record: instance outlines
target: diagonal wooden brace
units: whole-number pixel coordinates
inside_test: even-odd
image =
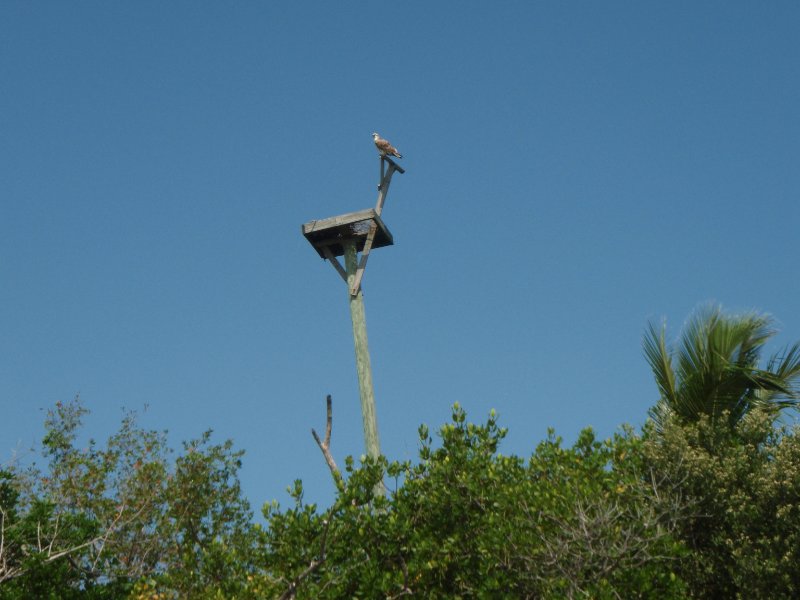
[[[375,210],[376,214],[380,215],[387,195],[392,176],[394,171],[398,171],[402,174],[406,171],[388,157],[381,157],[381,176],[380,183],[378,187],[379,192]],[[388,170],[385,169],[386,163],[389,165]]]
[[[350,292],[351,296],[356,296],[360,289],[361,283],[370,251],[374,240],[377,229],[377,223],[373,220],[370,225],[370,228],[363,248],[361,257]]]
[[[336,256],[334,256],[329,247],[323,245],[322,251],[327,259],[337,271],[345,282],[347,284],[347,274],[345,270],[339,262]]]

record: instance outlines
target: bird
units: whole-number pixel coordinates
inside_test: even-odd
[[[384,157],[388,154],[398,158],[402,158],[402,155],[398,152],[396,148],[391,145],[389,141],[381,138],[377,132],[373,132],[372,135],[375,144],[381,156]]]

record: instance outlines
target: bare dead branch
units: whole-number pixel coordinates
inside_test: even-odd
[[[332,426],[332,399],[331,395],[327,395],[326,402],[327,408],[325,437],[322,441],[316,431],[312,428],[311,432],[314,439],[321,450],[328,466],[334,479],[334,483],[339,491],[343,491],[343,480],[339,469],[330,451],[330,442]]]
[[[6,511],[0,506],[0,583],[6,579],[11,577],[15,570],[15,569],[9,567],[5,550],[5,542],[6,518]]]
[[[5,537],[5,531],[6,511],[0,506],[0,559],[4,559]]]
[[[116,516],[113,521],[107,529],[104,535],[95,540],[100,544],[99,549],[97,549],[95,558],[92,562],[91,569],[95,570],[111,534],[116,531],[116,527],[123,515],[127,505],[123,502],[119,508]]]

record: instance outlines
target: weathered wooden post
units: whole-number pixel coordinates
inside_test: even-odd
[[[355,295],[349,294],[349,302],[352,324],[354,341],[356,366],[358,375],[366,453],[377,458],[380,454],[380,449],[370,357],[369,353],[363,293],[360,288]],[[345,264],[347,275],[347,280],[349,291],[353,289],[358,268],[356,244],[351,240],[347,240],[345,244]]]
[[[381,179],[378,187],[379,193],[375,209],[367,209],[330,218],[308,222],[302,226],[302,232],[321,257],[329,261],[347,285],[354,340],[356,364],[358,376],[366,454],[378,458],[380,451],[376,410],[368,343],[363,295],[360,287],[371,249],[392,245],[393,237],[380,217],[393,173],[398,170],[402,175],[404,170],[388,157],[381,157]],[[337,256],[344,256],[345,268],[338,260]],[[360,260],[357,252],[361,252]]]

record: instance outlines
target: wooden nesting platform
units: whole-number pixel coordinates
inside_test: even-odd
[[[344,255],[344,240],[355,240],[358,252],[363,251],[371,229],[374,224],[375,231],[370,248],[376,248],[393,245],[393,237],[374,208],[363,210],[320,220],[311,221],[302,225],[302,233],[322,258],[327,258],[325,248],[335,257]]]

